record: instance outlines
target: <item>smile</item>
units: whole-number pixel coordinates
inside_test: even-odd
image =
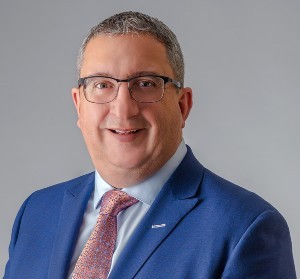
[[[112,133],[123,135],[134,134],[140,131],[140,129],[128,130],[118,130],[110,129],[110,131],[114,132]]]

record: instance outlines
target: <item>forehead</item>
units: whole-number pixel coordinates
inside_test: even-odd
[[[107,74],[117,78],[126,78],[132,75],[136,72],[151,72],[163,75],[173,76],[173,71],[167,57],[166,47],[160,42],[154,38],[148,35],[132,34],[128,34],[124,35],[100,35],[91,39],[87,45],[83,57],[83,61],[81,71],[81,76],[85,76],[100,73],[107,73]]]

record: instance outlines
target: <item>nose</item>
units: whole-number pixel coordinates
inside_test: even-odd
[[[139,111],[139,107],[137,102],[131,97],[128,87],[128,83],[124,82],[120,82],[118,90],[118,94],[115,100],[110,103],[111,105],[110,112],[112,113],[120,119],[128,119],[138,115]]]

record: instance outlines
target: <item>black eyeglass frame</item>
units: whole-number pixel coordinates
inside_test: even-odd
[[[143,103],[153,103],[158,102],[163,98],[164,94],[164,90],[162,95],[160,99],[152,102],[145,102],[136,100],[132,95],[132,91],[130,87],[129,86],[130,81],[136,78],[147,77],[157,77],[162,79],[164,83],[164,88],[165,90],[165,84],[167,83],[171,83],[180,90],[182,88],[182,84],[181,82],[176,80],[169,77],[158,75],[147,75],[135,76],[128,79],[119,79],[108,76],[97,75],[93,75],[91,76],[83,77],[78,79],[78,87],[79,89],[81,85],[85,88],[86,85],[85,82],[88,78],[98,78],[96,77],[105,78],[109,78],[116,81],[118,83],[123,82],[127,82],[130,95],[136,102]],[[85,99],[89,102],[99,104],[104,104],[112,102],[116,98],[118,94],[117,93],[115,98],[108,102],[102,103],[93,102],[87,99],[84,89],[84,93]]]

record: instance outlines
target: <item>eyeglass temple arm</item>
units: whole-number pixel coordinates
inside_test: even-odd
[[[168,77],[159,76],[164,80],[165,83],[169,82],[176,86],[177,88],[181,89],[182,87],[182,83],[179,81],[172,79]]]

